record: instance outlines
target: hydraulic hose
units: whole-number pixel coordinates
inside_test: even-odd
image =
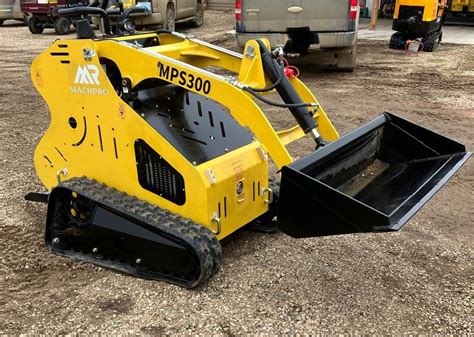
[[[279,74],[279,76],[276,82],[269,86],[261,89],[257,88],[247,87],[249,89],[255,92],[267,92],[274,89],[280,84],[282,80],[285,75],[284,73],[285,67],[283,56],[280,60],[280,65],[281,71]]]
[[[276,106],[288,108],[305,134],[317,129],[317,124],[313,118],[313,114],[306,108],[317,105],[314,103],[305,103],[286,76],[280,76],[281,68],[278,63],[273,57],[265,45],[261,40],[257,40],[261,54],[263,69],[267,76],[275,83],[280,79],[280,83],[275,87],[285,104],[270,101],[262,97],[250,88],[242,88],[246,91],[265,103],[274,105]]]
[[[241,89],[251,94],[258,99],[263,102],[269,105],[285,108],[296,108],[313,107],[318,106],[314,103],[281,103],[269,100],[260,95],[259,93],[249,87],[245,86]]]
[[[245,86],[241,89],[251,94],[256,98],[265,103],[269,105],[285,108],[299,108],[310,107],[314,107],[317,105],[314,103],[281,103],[270,100],[265,98],[257,93],[271,91],[279,86],[285,76],[285,61],[283,57],[278,58],[280,68],[278,73],[278,77],[276,81],[271,85],[267,87],[263,88],[254,88],[249,86]]]

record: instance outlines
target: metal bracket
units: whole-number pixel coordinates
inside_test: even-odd
[[[212,222],[216,222],[217,227],[215,231],[213,229],[212,231],[215,235],[219,235],[221,232],[221,221],[217,214],[218,213],[213,213],[213,216],[211,220]]]
[[[89,61],[93,58],[92,57],[96,55],[95,51],[89,48],[84,48],[83,51],[83,56],[86,61]]]
[[[257,151],[262,161],[264,161],[268,159],[268,155],[267,154],[262,148],[263,147],[259,147],[258,146]]]
[[[171,33],[171,35],[172,35],[179,38],[186,40],[191,39],[192,37],[192,35],[182,33],[174,31],[173,31],[169,33]]]
[[[268,199],[266,199],[263,201],[267,204],[271,204],[273,201],[273,190],[271,188],[267,187],[268,188],[262,188],[262,195],[266,195],[264,194],[268,193]]]
[[[215,183],[217,179],[212,169],[207,169],[206,171],[205,169],[205,174],[208,180],[211,185],[215,184]]]
[[[29,201],[45,203],[47,204],[48,202],[49,194],[48,190],[47,192],[30,192],[26,195],[24,196],[25,200]]]
[[[64,169],[57,171],[56,177],[57,176],[58,185],[62,184],[61,183],[61,175],[67,176],[68,174],[68,170],[69,169],[65,168]]]

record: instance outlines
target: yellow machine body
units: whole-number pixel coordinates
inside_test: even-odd
[[[423,51],[431,52],[436,50],[442,40],[442,26],[446,17],[447,12],[448,0],[396,0],[392,28],[396,32],[391,37],[389,47],[395,49],[407,49],[412,40],[420,40],[421,44],[418,44]]]
[[[435,21],[442,16],[443,8],[447,5],[447,0],[440,0],[442,1],[434,0],[397,0],[395,6],[394,14],[393,19],[404,19],[404,8],[413,9],[414,13],[419,11],[420,8],[422,8],[421,19],[422,22],[431,22]],[[462,0],[460,1],[466,1]],[[402,11],[399,10],[402,9]]]
[[[216,67],[231,73],[243,83],[257,88],[267,85],[258,54],[248,57],[216,47],[195,39],[182,37],[178,34],[150,33],[135,36],[92,40],[58,40],[33,61],[31,73],[33,83],[47,103],[51,114],[51,123],[37,147],[34,160],[38,176],[48,189],[52,189],[62,181],[84,176],[129,194],[189,219],[210,229],[221,239],[265,213],[271,196],[268,179],[268,154],[279,168],[293,161],[285,146],[305,135],[299,125],[285,130],[275,131],[262,111],[251,96],[232,84],[228,78],[208,71],[207,67]],[[103,63],[105,59],[112,60],[120,70],[121,76],[129,80],[132,88],[147,79],[163,80],[205,97],[224,106],[235,121],[254,135],[254,141],[211,160],[198,164],[189,161],[119,96],[104,70]],[[142,139],[185,178],[185,202],[180,205],[142,187],[138,180],[134,142]],[[322,109],[318,107],[314,115],[319,125],[318,131],[327,141],[337,140],[338,134]],[[296,78],[291,78],[292,83],[303,100],[318,102],[306,86]],[[160,42],[151,47],[137,48],[134,41],[145,39]],[[249,41],[256,47],[256,41]]]

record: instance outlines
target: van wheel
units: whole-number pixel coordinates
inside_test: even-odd
[[[40,23],[39,23],[37,18],[33,17],[31,17],[28,22],[28,26],[29,30],[32,34],[40,34],[43,32],[44,28],[44,26]]]
[[[168,6],[166,12],[166,16],[165,21],[164,28],[170,31],[175,31],[175,14],[174,10],[172,6]]]
[[[65,35],[69,34],[71,22],[67,18],[63,17],[60,17],[55,20],[54,25],[55,30],[58,35]]]
[[[356,64],[357,46],[358,45],[354,45],[352,49],[349,53],[344,53],[338,54],[337,59],[337,70],[345,72],[354,72]]]
[[[199,27],[203,25],[204,21],[204,7],[202,3],[197,3],[197,9],[194,18],[191,22],[192,26],[197,27]]]

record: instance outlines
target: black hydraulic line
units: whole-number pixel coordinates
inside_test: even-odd
[[[132,7],[124,10],[123,12],[119,17],[117,21],[120,23],[124,22],[127,18],[128,20],[129,15],[137,13],[144,13],[145,11],[145,9],[140,7]]]
[[[280,70],[279,76],[276,82],[275,82],[271,85],[267,87],[259,89],[260,88],[247,87],[250,89],[255,92],[267,92],[276,88],[281,82],[281,81],[285,75],[284,73],[285,67],[284,60],[282,57],[280,60]]]
[[[104,9],[102,10],[106,11],[108,6],[109,0],[100,0],[99,3],[99,8]]]
[[[295,108],[310,107],[314,107],[315,105],[311,103],[281,103],[269,100],[265,98],[261,95],[256,92],[252,89],[248,87],[244,87],[241,89],[251,94],[258,99],[265,103],[269,105],[285,108]]]
[[[282,76],[280,84],[276,86],[276,89],[285,103],[282,107],[287,107],[290,111],[306,135],[312,130],[317,129],[317,123],[313,118],[313,114],[306,108],[314,105],[314,103],[306,103],[305,104],[286,76]],[[263,67],[266,74],[272,82],[276,82],[278,80],[280,71],[279,70],[280,66],[268,50],[261,40],[257,40],[258,44],[259,44]],[[244,90],[252,94],[252,90],[244,87]],[[263,101],[261,96],[257,98]]]
[[[311,103],[298,103],[294,104],[288,103],[281,103],[270,100],[265,98],[257,93],[262,92],[267,92],[276,88],[281,82],[284,76],[285,76],[284,71],[285,67],[283,58],[281,58],[280,63],[280,71],[279,76],[276,82],[269,86],[261,89],[247,86],[243,87],[244,91],[248,92],[258,99],[265,103],[269,105],[285,108],[311,107],[316,106]]]

